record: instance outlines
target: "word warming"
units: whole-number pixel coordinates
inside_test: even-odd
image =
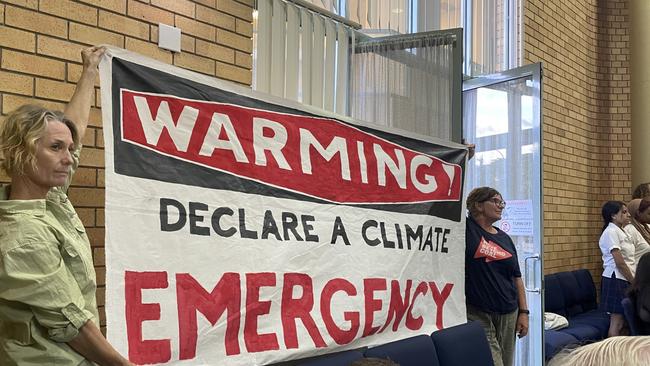
[[[181,160],[250,180],[335,203],[358,204],[381,204],[444,201],[459,201],[461,193],[462,170],[460,166],[447,163],[435,157],[396,144],[337,120],[281,113],[213,102],[185,99],[168,95],[137,92],[122,89],[122,140],[129,142]]]

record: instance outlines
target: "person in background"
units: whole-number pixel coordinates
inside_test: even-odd
[[[611,313],[608,337],[622,335],[625,324],[621,302],[625,295],[626,290],[633,277],[631,269],[634,265],[634,255],[635,247],[630,238],[623,229],[630,221],[630,215],[625,204],[620,201],[608,201],[603,206],[601,212],[604,224],[599,241],[599,246],[602,252],[603,268],[601,288],[601,309]]]
[[[646,336],[636,336],[634,337],[614,337],[573,349],[567,349],[559,353],[548,362],[547,366],[632,366],[650,365],[650,337]]]
[[[133,365],[111,346],[100,331],[98,310],[96,304],[96,279],[89,242],[83,226],[66,194],[73,173],[79,162],[80,144],[85,132],[94,95],[94,84],[98,72],[97,67],[105,49],[101,47],[93,47],[82,50],[83,70],[72,97],[63,114],[34,105],[25,105],[9,114],[0,130],[0,154],[3,158],[2,167],[11,179],[11,184],[0,188],[0,364],[4,366],[19,365]]]
[[[635,277],[630,286],[628,292],[628,296],[634,305],[636,313],[639,335],[650,335],[650,252],[642,256],[638,263]]]
[[[635,247],[635,264],[639,263],[640,258],[646,253],[650,252],[650,229],[648,225],[650,222],[650,198],[645,198],[643,199],[634,199],[628,203],[627,207],[631,217],[631,223],[625,226],[624,229],[631,239]],[[633,276],[635,273],[636,267],[631,268]]]
[[[393,361],[389,359],[375,358],[362,358],[358,360],[353,362],[350,366],[399,366],[399,364],[394,362]]]
[[[640,199],[648,197],[650,197],[650,182],[645,182],[647,183],[642,183],[637,186],[634,190],[632,196],[633,199]]]
[[[529,313],[515,245],[508,235],[492,224],[500,220],[506,204],[501,195],[496,189],[488,187],[479,187],[470,192],[466,201],[468,212],[466,223],[466,285],[467,319],[480,322],[485,330],[492,354],[495,366],[512,366],[514,357],[515,336],[523,337],[528,333]]]

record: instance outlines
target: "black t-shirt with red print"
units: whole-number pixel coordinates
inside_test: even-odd
[[[518,305],[517,291],[514,279],[521,276],[516,250],[512,239],[504,232],[496,227],[497,234],[491,234],[480,227],[469,215],[466,221],[466,254],[465,291],[467,304],[471,305],[485,312],[502,314],[509,313],[517,309]]]

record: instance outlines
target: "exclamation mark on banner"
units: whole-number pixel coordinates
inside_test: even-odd
[[[455,170],[454,166],[443,164],[443,168],[445,172],[448,176],[450,181],[448,193],[448,196],[452,196],[451,195],[453,184],[455,174]]]

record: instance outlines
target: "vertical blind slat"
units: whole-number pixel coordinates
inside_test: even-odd
[[[287,28],[286,51],[286,88],[285,93],[287,99],[298,100],[298,89],[299,51],[299,10],[294,6],[290,4],[287,4]]]
[[[301,43],[302,65],[302,73],[301,77],[302,85],[302,102],[308,105],[312,105],[312,89],[311,85],[312,65],[313,32],[313,25],[311,13],[303,8],[301,11]]]
[[[313,15],[312,18],[314,27],[313,36],[311,81],[312,93],[312,98],[311,105],[321,108],[323,107],[323,85],[324,51],[325,43],[324,45],[325,28],[323,20],[319,15]]]
[[[336,65],[336,43],[337,39],[336,24],[330,20],[325,20],[326,36],[326,51],[324,63],[324,85],[323,89],[324,93],[324,102],[323,106],[325,110],[334,111],[334,91],[335,77],[334,73]]]
[[[338,41],[336,86],[336,112],[343,115],[346,114],[347,108],[347,92],[349,88],[348,82],[349,44],[348,35],[345,27],[339,24],[337,25]]]
[[[270,92],[271,48],[271,16],[272,18],[271,4],[273,0],[258,0],[258,17],[257,48],[256,75],[256,90],[266,92]]]
[[[286,24],[286,16],[284,2],[280,0],[273,0],[272,33],[271,63],[270,86],[270,91],[272,95],[284,97],[285,65],[285,46]]]

